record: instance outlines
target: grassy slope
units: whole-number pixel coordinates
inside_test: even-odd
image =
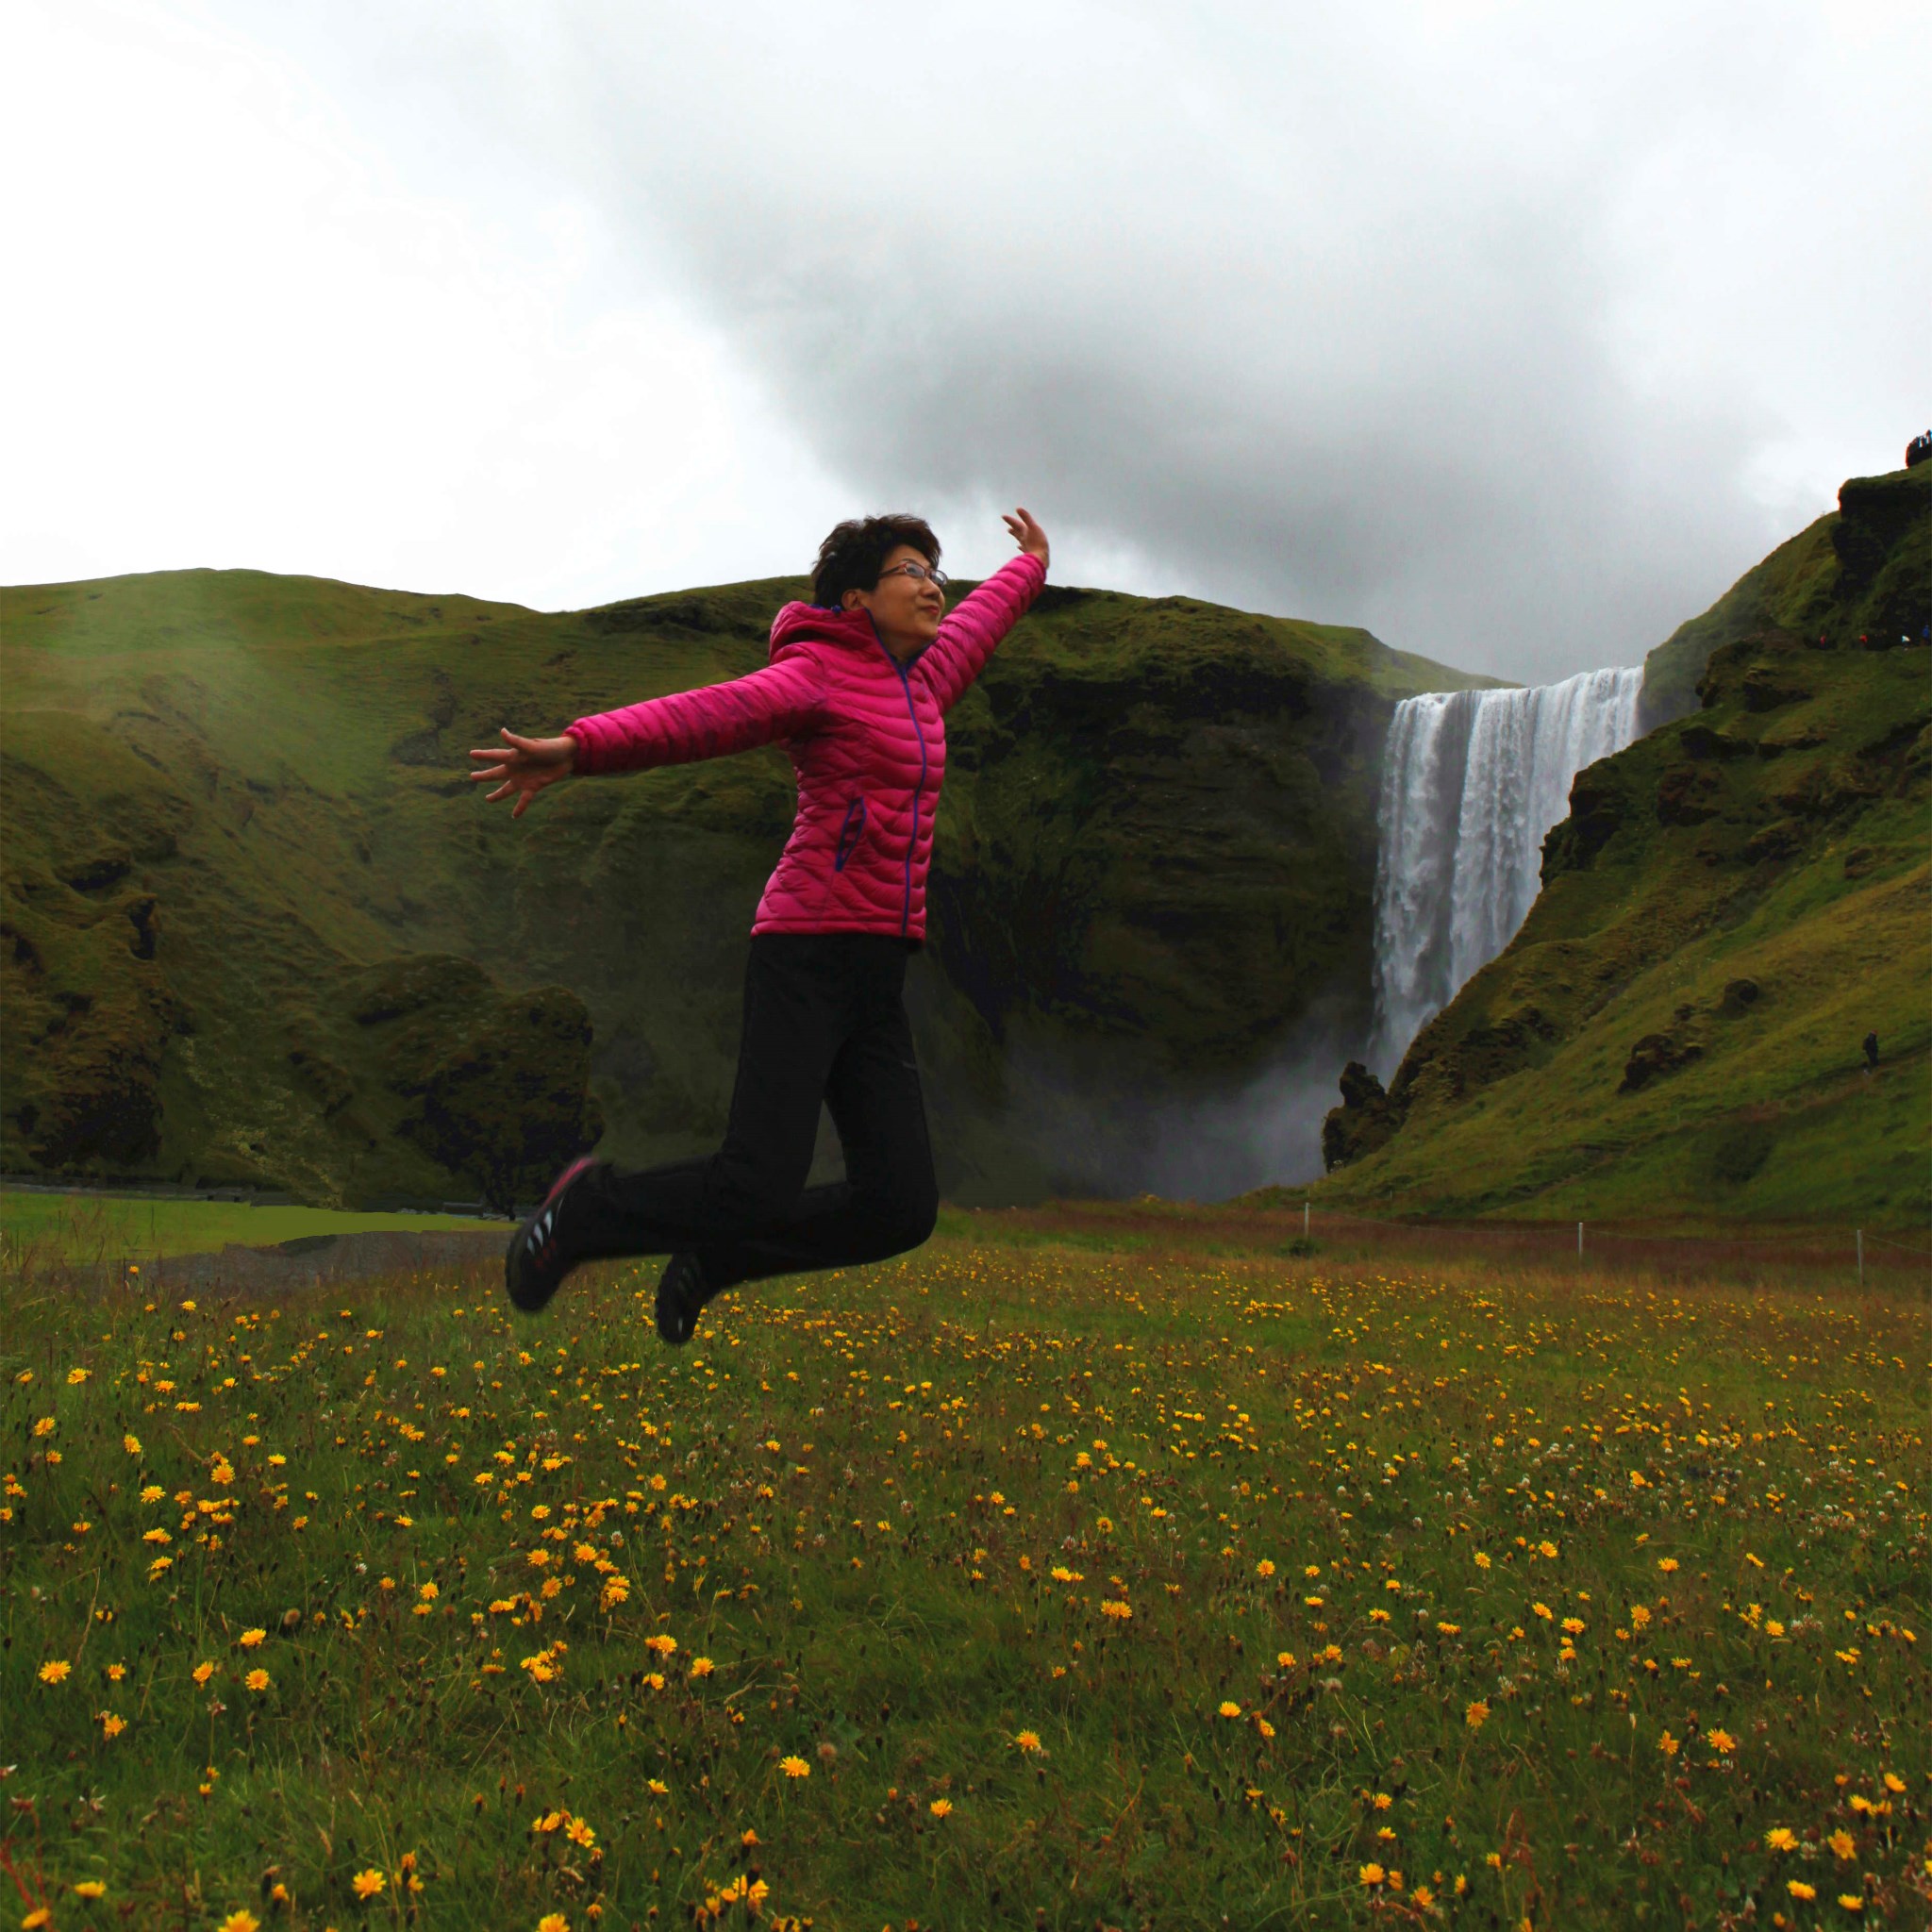
[[[687,1152],[718,1129],[727,1093],[744,937],[764,876],[791,822],[791,773],[777,752],[552,794],[522,825],[484,808],[464,780],[464,752],[507,721],[541,730],[615,703],[740,674],[760,662],[770,613],[795,584],[745,584],[559,615],[245,572],[190,572],[0,592],[6,690],[7,1165],[30,1165],[59,1112],[69,1165],[292,1188],[314,1201],[442,1197],[453,1184],[400,1128],[406,1109],[372,1029],[354,1016],[375,963],[401,953],[475,960],[504,988],[568,985],[594,1018],[593,1079],[619,1153],[643,1158]],[[1016,1028],[1157,1075],[1177,1057],[1224,1068],[1341,985],[1359,1005],[1373,849],[1374,765],[1389,704],[1407,691],[1462,680],[1357,632],[1253,617],[1190,603],[1054,591],[956,715],[935,887],[938,969],[923,968],[919,998],[951,1185],[1024,1193],[1047,1176],[1005,1130],[1007,1042]]]
[[[986,1928],[1426,1924],[1625,1929],[1790,1921],[1794,1876],[1819,1892],[1798,1924],[1924,1924],[1927,1584],[1925,1320],[1908,1298],[1548,1273],[1279,1259],[1280,1221],[1250,1217],[1242,1253],[1179,1212],[1135,1252],[1002,1239],[998,1216],[900,1263],[727,1298],[681,1354],[641,1340],[635,1275],[593,1270],[540,1324],[516,1321],[484,1276],[341,1286],[264,1305],[208,1291],[192,1311],[130,1296],[17,1303],[0,1341],[0,1592],[12,1857],[62,1927],[216,1924],[243,1906],[271,1924],[530,1928],[555,1910],[571,1925],[680,1925],[740,1879],[771,1888],[761,1923]]]
[[[1931,1011],[1925,998],[1932,691],[1923,648],[1860,648],[1873,591],[1844,582],[1830,519],[1770,558],[1762,571],[1824,650],[1763,625],[1763,597],[1736,591],[1700,623],[1704,706],[1578,777],[1571,818],[1545,848],[1545,889],[1517,939],[1419,1036],[1391,1091],[1407,1120],[1391,1141],[1322,1183],[1317,1198],[1402,1212],[1647,1219],[1849,1220],[1923,1229],[1932,1209]],[[1881,575],[1880,591],[1907,602],[1930,583],[1922,526]],[[1625,1092],[1633,1047],[1650,1038],[1681,1065]],[[1874,1030],[1882,1043],[1878,1073],[1863,1073],[1859,1041]],[[1724,997],[1728,984],[1748,977],[1762,995],[1749,1007]]]
[[[1840,492],[1840,510],[1820,518],[1744,575],[1710,609],[1689,621],[1647,656],[1640,722],[1644,730],[1696,709],[1699,679],[1714,648],[1749,637],[1807,641],[1823,634],[1847,645],[1862,636],[1890,639],[1905,631],[1916,635],[1926,621],[1925,584],[1932,575],[1932,526],[1928,526],[1924,470],[1848,481]]]

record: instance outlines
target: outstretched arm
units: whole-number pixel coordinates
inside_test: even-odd
[[[927,681],[942,711],[949,708],[974,680],[1003,638],[1029,607],[1044,581],[1050,548],[1044,530],[1024,507],[1003,518],[1022,552],[964,599],[941,623],[937,638],[918,660],[918,674]]]
[[[505,748],[472,750],[474,782],[497,782],[490,800],[518,794],[512,816],[521,816],[537,791],[560,777],[623,772],[724,756],[806,731],[814,724],[823,703],[823,686],[814,658],[801,650],[743,677],[579,719],[560,738],[532,741],[503,730]]]

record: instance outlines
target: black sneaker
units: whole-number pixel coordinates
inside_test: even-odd
[[[686,1343],[694,1332],[699,1314],[711,1295],[699,1257],[692,1252],[678,1252],[670,1257],[657,1288],[656,1317],[658,1335],[666,1343],[676,1346]]]
[[[565,1239],[565,1224],[571,1217],[572,1196],[583,1175],[597,1163],[586,1156],[571,1163],[555,1181],[541,1207],[518,1230],[506,1255],[506,1280],[510,1300],[521,1310],[534,1314],[545,1306],[582,1254]]]

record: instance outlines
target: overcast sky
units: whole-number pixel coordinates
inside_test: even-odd
[[[1055,576],[1366,625],[1395,645],[1526,681],[1638,658],[1859,474],[1890,468],[1932,414],[1932,148],[1922,139],[1932,8],[1765,0],[1367,4],[696,5],[621,0],[11,0],[0,46],[7,404],[0,478],[0,580],[29,582],[191,565],[246,565],[568,608],[676,586],[801,570],[838,516],[903,506],[931,514],[960,570],[986,570],[1007,552],[996,510],[1024,501],[1055,536]]]

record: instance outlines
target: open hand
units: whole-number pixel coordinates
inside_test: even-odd
[[[493,782],[497,788],[486,795],[486,803],[515,794],[512,818],[522,817],[536,793],[551,783],[573,774],[576,741],[567,735],[549,739],[524,738],[503,727],[500,734],[507,748],[472,749],[469,755],[480,767],[471,772],[471,782]]]
[[[1049,561],[1050,548],[1046,534],[1034,517],[1024,508],[1018,508],[1014,512],[1004,514],[1003,520],[1022,552],[1038,558],[1044,567]]]

